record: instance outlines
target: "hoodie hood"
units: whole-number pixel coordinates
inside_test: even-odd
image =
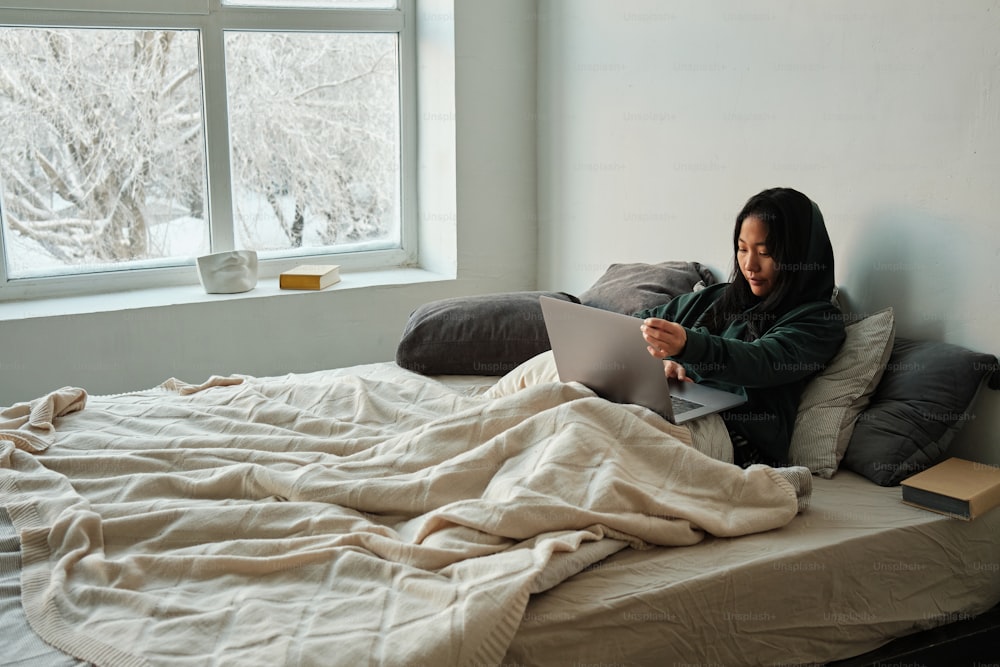
[[[814,301],[831,301],[835,284],[833,251],[823,216],[817,205],[802,193],[789,188],[775,188],[761,193],[780,210],[785,221],[784,258],[778,270],[786,273],[786,279],[790,281],[791,292],[799,303]]]

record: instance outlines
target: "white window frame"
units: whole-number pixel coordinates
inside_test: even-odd
[[[329,253],[318,247],[276,259],[260,259],[258,278],[272,278],[297,264],[320,261],[339,264],[342,272],[416,266],[417,262],[417,126],[415,0],[398,0],[396,9],[359,9],[327,10],[222,6],[222,0],[0,0],[0,26],[53,26],[71,28],[123,28],[196,30],[200,34],[205,122],[205,152],[208,172],[207,199],[213,253],[234,248],[233,224],[221,225],[215,221],[233,221],[225,68],[224,63],[224,34],[226,30],[394,32],[399,35],[400,89],[400,248],[366,250],[363,244],[356,249]],[[198,284],[195,257],[188,258],[180,265],[173,261],[159,267],[151,260],[146,268],[55,276],[11,279],[7,273],[5,248],[0,234],[0,302]]]

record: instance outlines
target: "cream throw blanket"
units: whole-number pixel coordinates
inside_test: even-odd
[[[50,644],[98,665],[470,665],[499,663],[521,619],[529,595],[548,588],[622,547],[694,545],[707,533],[729,537],[779,528],[796,516],[796,491],[769,467],[741,469],[702,454],[678,437],[684,434],[641,408],[610,404],[578,385],[544,384],[498,398],[465,395],[430,379],[399,371],[382,376],[328,372],[269,378],[214,378],[199,386],[171,380],[155,390],[110,398],[61,392],[62,411],[40,426],[52,444],[41,454],[20,407],[0,439],[0,498],[21,534],[23,602],[32,627]]]

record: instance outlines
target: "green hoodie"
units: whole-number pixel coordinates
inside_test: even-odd
[[[819,209],[802,194],[781,188],[782,205],[788,207],[787,214],[800,221],[805,233],[799,252],[805,255],[800,262],[786,267],[793,275],[798,301],[767,318],[759,315],[760,299],[752,299],[744,310],[735,314],[719,333],[713,334],[702,322],[707,311],[732,287],[731,283],[716,284],[699,291],[678,296],[666,304],[635,314],[642,318],[655,317],[669,320],[685,326],[687,337],[685,348],[672,359],[683,365],[691,378],[698,382],[746,395],[746,404],[721,415],[732,434],[744,437],[759,454],[762,461],[774,465],[787,465],[791,436],[802,392],[806,384],[838,351],[845,337],[843,315],[830,301],[833,287],[833,253]]]

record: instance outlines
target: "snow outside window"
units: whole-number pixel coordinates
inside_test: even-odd
[[[404,91],[408,88],[404,10],[389,0],[208,0],[209,11],[172,14],[4,9],[0,2],[0,299],[197,282],[194,261],[199,255],[231,249],[257,250],[263,277],[319,257],[341,265],[388,266],[405,262],[410,255],[406,217]]]

